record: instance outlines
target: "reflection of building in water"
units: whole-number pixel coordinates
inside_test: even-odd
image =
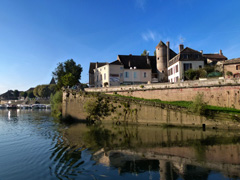
[[[239,140],[238,132],[232,131],[221,131],[211,130],[203,131],[196,129],[168,128],[162,128],[155,126],[119,126],[115,127],[104,125],[105,126],[87,128],[83,125],[77,125],[66,130],[63,136],[66,141],[71,143],[71,145],[82,147],[82,144],[89,145],[86,147],[97,149],[93,155],[93,159],[97,162],[103,165],[116,168],[120,174],[127,173],[136,174],[146,172],[153,172],[155,175],[160,174],[160,179],[176,179],[176,177],[180,177],[183,179],[206,179],[209,175],[210,170],[220,172],[227,177],[240,177],[240,144],[236,144]],[[103,135],[99,137],[100,133]]]
[[[184,156],[180,156],[179,152],[183,151],[179,148],[162,148],[166,150],[169,149],[169,154],[161,154],[161,148],[155,148],[146,150],[141,150],[137,152],[128,150],[113,150],[106,152],[102,149],[93,155],[94,160],[106,166],[109,166],[117,168],[120,174],[127,173],[132,173],[137,174],[149,171],[157,172],[159,171],[160,176],[160,180],[177,179],[180,177],[185,180],[192,179],[207,179],[211,170],[220,171],[227,177],[240,177],[240,164],[226,164],[227,162],[201,161],[203,162],[198,161],[195,157],[188,157],[188,150]],[[225,147],[216,147],[209,150],[211,154],[214,150],[217,154],[218,152],[217,148],[221,149]],[[156,151],[160,150],[159,153]],[[201,167],[204,166],[205,168]],[[237,155],[240,156],[240,154]]]

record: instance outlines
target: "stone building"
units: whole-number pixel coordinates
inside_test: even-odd
[[[226,60],[223,64],[224,74],[225,78],[240,78],[240,58],[234,58],[236,59]]]
[[[215,66],[215,70],[220,71],[218,72],[223,72],[223,63],[228,59],[227,57],[223,55],[222,50],[219,50],[219,53],[211,54],[203,54],[203,51],[200,51],[207,60],[207,64],[211,66]]]
[[[200,51],[207,60],[207,64],[212,65],[224,64],[223,63],[224,61],[228,59],[228,58],[223,55],[222,50],[221,51],[220,49],[218,54],[214,53],[216,54],[203,54],[203,51]]]

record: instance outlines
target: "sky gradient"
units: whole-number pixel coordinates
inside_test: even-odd
[[[228,59],[240,57],[240,1],[235,0],[152,0],[51,0],[0,0],[0,95],[10,89],[14,90],[17,89],[23,91],[41,84],[48,84],[52,77],[52,73],[59,62],[63,62],[72,58],[75,62],[83,67],[82,77],[80,81],[84,83],[88,82],[89,62],[111,62],[117,59],[117,54],[126,55],[130,54],[139,55],[146,49],[153,55],[156,46],[161,39],[163,42],[170,41],[170,46],[174,51],[178,53],[178,45],[182,43],[187,47],[206,53],[218,53],[221,48],[223,53]]]

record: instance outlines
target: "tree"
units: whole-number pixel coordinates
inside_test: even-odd
[[[141,55],[142,56],[146,56],[148,52],[147,52],[146,48]]]
[[[50,95],[55,93],[55,89],[56,85],[54,84],[50,84],[52,85],[39,85],[34,88],[33,92],[34,96],[39,97],[50,97]]]
[[[34,98],[35,97],[33,93],[33,91],[28,91],[28,97],[30,98]]]
[[[18,90],[14,90],[14,97],[17,98],[19,97],[19,93],[20,94]]]
[[[154,56],[156,56],[156,49],[154,52]]]
[[[68,86],[72,87],[74,85],[78,84],[81,77],[82,68],[80,64],[77,65],[73,59],[69,59],[63,63],[59,63],[57,67],[53,73],[53,75],[55,79],[57,82],[57,89],[61,89],[64,86]]]
[[[23,91],[19,94],[23,97],[26,98],[28,94],[26,91]]]

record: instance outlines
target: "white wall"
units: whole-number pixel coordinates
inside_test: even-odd
[[[127,83],[135,83],[146,82],[151,81],[151,70],[149,69],[124,69],[123,76],[124,78],[124,82]],[[128,77],[126,77],[126,72],[128,72]],[[136,73],[136,77],[134,77],[134,73]],[[146,73],[146,77],[144,77],[144,73]]]
[[[177,62],[169,67],[168,67],[168,73],[169,71],[171,69],[172,69],[172,73],[174,74],[170,75],[169,76],[169,72],[168,74],[168,81],[171,82],[176,82],[180,80],[180,62],[179,61]],[[176,68],[178,65],[178,70],[176,70]]]
[[[168,76],[169,83],[170,82],[177,82],[177,78],[179,82],[180,81],[185,77],[183,77],[184,73],[184,64],[187,63],[187,64],[190,63],[192,64],[192,69],[199,69],[199,66],[204,67],[204,61],[179,61],[169,67],[168,68],[168,73],[171,68],[172,68],[173,74]],[[176,72],[176,65],[178,65],[178,72]]]

